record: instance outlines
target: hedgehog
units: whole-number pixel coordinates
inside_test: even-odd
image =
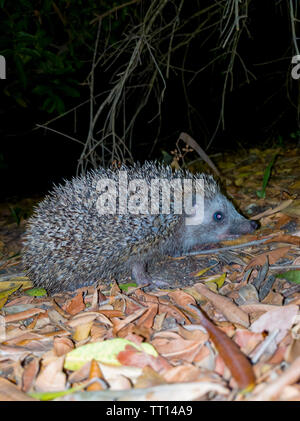
[[[172,170],[170,166],[166,166],[157,162],[148,161],[143,164],[137,163],[131,166],[122,165],[118,168],[112,166],[107,169],[101,168],[73,178],[54,188],[36,207],[33,216],[29,219],[23,242],[23,265],[28,275],[35,285],[44,287],[51,294],[67,290],[72,291],[78,288],[91,285],[102,279],[113,279],[120,280],[131,276],[139,285],[147,284],[156,287],[162,286],[161,281],[151,278],[147,271],[147,265],[167,256],[184,255],[197,248],[252,232],[257,228],[257,223],[247,219],[239,213],[231,202],[221,191],[213,176],[201,173],[193,174],[187,170]],[[176,200],[176,190],[182,197],[189,198],[190,208],[179,212]],[[190,187],[185,190],[181,188],[189,183],[197,183],[198,188],[196,192]],[[159,182],[168,182],[174,189],[162,188]],[[157,184],[159,195],[154,195]],[[165,200],[169,207],[165,208]]]

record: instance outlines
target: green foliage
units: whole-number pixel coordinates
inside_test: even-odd
[[[15,206],[17,207],[9,207],[11,215],[10,215],[14,222],[19,226],[22,218],[26,219],[28,215],[27,214],[22,208]]]
[[[300,140],[300,130],[298,130],[295,132],[290,133],[290,137],[294,139]]]
[[[299,284],[300,284],[300,270],[292,270],[284,273],[278,274],[275,276],[278,278],[282,278],[294,283]]]
[[[43,288],[32,288],[27,290],[26,290],[23,292],[27,295],[36,297],[43,296],[47,295],[47,291]]]
[[[89,23],[95,18],[95,14],[100,14],[123,2],[113,2],[106,0],[99,2],[95,0],[79,0],[73,2],[45,0],[42,2],[23,0],[16,2],[8,2],[4,0],[0,0],[0,23],[1,27],[0,44],[0,54],[6,58],[7,64],[7,78],[4,93],[15,101],[19,106],[24,107],[32,106],[49,113],[63,113],[66,106],[72,98],[80,96],[80,85],[90,70],[90,63],[92,56],[97,28],[97,23],[93,24]],[[126,7],[118,12],[118,19],[113,19],[113,29],[108,18],[103,20],[102,30],[104,41],[112,29],[116,30],[114,36],[118,34],[118,28],[122,29],[126,15]]]
[[[255,192],[259,198],[265,198],[266,194],[266,189],[271,173],[272,168],[274,164],[277,154],[275,154],[265,170],[263,178],[262,187],[262,189]]]

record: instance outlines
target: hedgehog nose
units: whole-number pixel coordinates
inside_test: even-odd
[[[255,230],[257,229],[259,225],[256,221],[252,220],[251,219],[250,224],[254,231]]]

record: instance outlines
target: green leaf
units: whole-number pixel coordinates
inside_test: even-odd
[[[47,401],[51,400],[70,394],[74,393],[81,390],[85,388],[86,386],[85,384],[81,384],[81,385],[74,387],[64,391],[50,392],[40,392],[42,393],[37,392],[29,393],[28,395],[36,399],[38,399],[42,401]]]
[[[268,165],[264,173],[262,187],[262,189],[256,192],[256,193],[259,198],[265,198],[266,192],[266,187],[268,183],[271,174],[271,170],[274,164],[276,158],[278,154],[275,154],[272,159],[270,163]]]
[[[35,297],[47,295],[47,291],[43,288],[31,288],[31,289],[24,291],[24,293],[30,296],[35,296]]]
[[[129,287],[137,287],[137,284],[135,283],[128,283],[124,284],[120,284],[119,287],[121,290],[126,292],[127,291]]]
[[[121,338],[116,338],[114,339],[107,340],[100,342],[90,343],[77,348],[71,351],[67,354],[65,359],[64,368],[73,371],[80,369],[85,364],[93,359],[101,363],[116,366],[120,366],[121,364],[117,358],[118,355],[122,350],[123,352],[128,344],[139,351],[143,351],[155,357],[158,356],[157,352],[153,346],[148,343],[142,343],[138,345],[131,341]]]
[[[275,276],[278,278],[282,278],[287,280],[288,281],[298,284],[300,284],[300,270],[293,270],[278,274]]]
[[[27,77],[25,73],[23,63],[19,56],[17,55],[15,55],[14,58],[16,66],[17,71],[19,75],[20,81],[22,82],[23,88],[26,88],[27,84]]]

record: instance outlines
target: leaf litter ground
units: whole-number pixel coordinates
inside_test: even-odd
[[[13,213],[5,203],[0,208],[0,248],[2,255],[0,280],[0,400],[34,400],[38,399],[83,400],[205,400],[300,400],[300,319],[299,315],[300,293],[300,184],[299,150],[291,148],[281,151],[252,149],[237,157],[223,155],[216,160],[228,193],[248,217],[259,220],[261,227],[254,235],[241,237],[237,242],[217,245],[227,249],[181,258],[165,259],[149,268],[150,274],[170,283],[170,288],[155,290],[141,289],[131,285],[106,282],[86,288],[49,297],[40,290],[29,291],[32,285],[28,278],[20,277],[20,236],[27,222],[22,219],[18,226],[12,218]],[[276,152],[278,154],[266,191],[266,198],[258,198],[256,192],[260,190],[265,168]],[[231,249],[227,246],[265,239],[265,243]],[[31,208],[32,202],[27,199],[18,204],[10,203],[10,207]]]

